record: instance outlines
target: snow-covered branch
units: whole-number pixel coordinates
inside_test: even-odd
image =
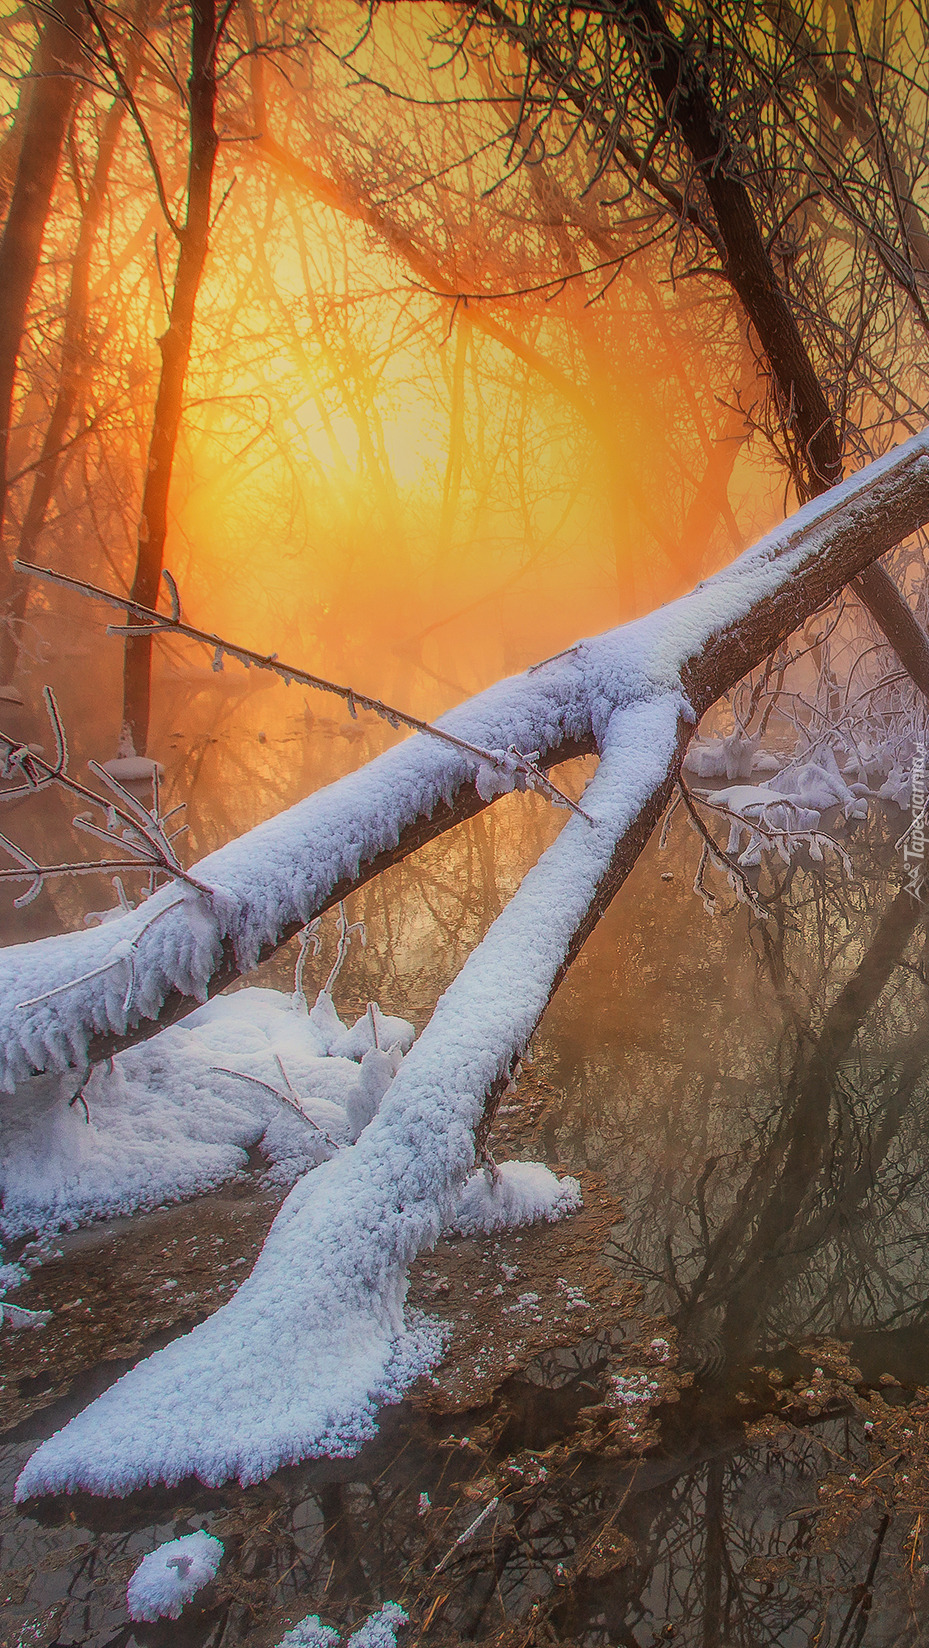
[[[299,1181],[282,1208],[251,1276],[221,1311],[129,1373],[33,1455],[18,1484],[18,1496],[73,1487],[117,1493],[154,1480],[256,1478],[308,1454],[353,1452],[372,1431],[378,1404],[397,1398],[441,1350],[436,1325],[403,1315],[406,1269],[416,1250],[435,1239],[475,1159],[475,1140],[489,1101],[513,1070],[560,979],[636,860],[672,789],[697,716],[871,559],[929,516],[929,436],[920,436],[812,506],[681,601],[493,688],[446,717],[442,723],[493,746],[508,740],[549,752],[592,737],[602,758],[583,800],[593,824],[572,816],[465,964],[387,1089],[376,1116],[357,1138]],[[185,899],[139,936],[135,912],[97,933],[23,947],[0,958],[0,1022],[7,1033],[7,1078],[86,1047],[90,1034],[118,1022],[121,1009],[105,974],[26,1011],[14,1005],[37,984],[90,966],[116,927],[137,949],[138,997],[153,1016],[169,989],[204,993],[230,939],[242,968],[293,923],[307,921],[436,805],[459,803],[469,777],[453,751],[416,738],[208,858],[196,870],[211,892],[210,910]]]
[[[34,1072],[82,1065],[148,1036],[227,984],[359,885],[486,804],[493,788],[476,787],[472,755],[431,737],[416,736],[215,852],[187,871],[188,884],[159,890],[140,908],[97,928],[0,951],[0,1084],[8,1089]],[[437,727],[476,748],[536,750],[543,767],[583,750],[600,749],[614,713],[635,704],[673,703],[685,741],[694,720],[864,567],[929,518],[929,435],[922,433],[800,511],[693,593],[632,624],[580,643],[556,658],[496,685],[441,718]],[[132,949],[137,984],[127,1010],[124,982],[111,964],[115,945]],[[647,834],[635,830],[621,855],[628,871]],[[672,756],[655,793],[678,776]]]

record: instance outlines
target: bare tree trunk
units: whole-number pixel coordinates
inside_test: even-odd
[[[75,68],[81,57],[84,14],[78,0],[61,0],[55,8],[42,9],[45,20],[32,71],[34,77],[28,89],[29,104],[6,223],[0,243],[0,536],[6,511],[8,455],[15,379],[29,301],[38,269],[43,238],[60,161],[60,155],[75,98]],[[0,556],[0,603],[5,625],[0,637],[0,681],[8,681],[17,648],[7,619],[13,579],[9,560]]]
[[[167,527],[167,510],[175,451],[180,426],[196,303],[209,243],[212,185],[218,141],[215,125],[217,25],[217,0],[191,0],[191,37],[189,157],[185,224],[177,230],[179,253],[168,328],[159,341],[162,358],[139,525],[136,568],[131,592],[133,599],[152,607],[157,606]],[[144,752],[148,739],[151,687],[151,639],[144,637],[126,639],[123,716],[138,752]]]
[[[92,176],[84,203],[75,252],[63,332],[60,379],[57,394],[43,439],[33,484],[20,535],[18,557],[31,562],[44,524],[59,471],[67,432],[85,386],[90,362],[87,334],[90,263],[105,199],[115,150],[126,112],[124,99],[116,98],[105,117]],[[18,579],[11,594],[10,611],[14,660],[21,643],[21,628],[30,588],[26,579]],[[128,85],[133,86],[139,65],[141,39],[139,32],[133,32],[134,59],[125,72]],[[143,19],[137,20],[136,30],[145,25]]]
[[[714,105],[704,70],[669,28],[655,0],[613,0],[602,13],[628,35],[661,102],[669,126],[676,127],[693,160],[711,206],[715,224],[691,206],[688,215],[717,249],[728,277],[765,351],[778,394],[791,469],[801,500],[818,496],[842,477],[841,449],[831,411],[787,300],[778,283],[723,117]],[[929,640],[886,571],[873,564],[853,585],[917,686],[929,699]],[[514,24],[500,0],[481,0],[477,8],[529,56],[582,116],[590,110],[587,92],[571,84],[570,70],[543,39]],[[608,138],[617,155],[632,164],[624,139],[612,126]],[[660,177],[649,179],[664,194]]]
[[[793,474],[801,499],[819,496],[842,477],[842,455],[837,430],[824,393],[787,300],[779,284],[722,116],[716,111],[705,77],[666,23],[655,0],[634,0],[633,4],[614,7],[622,27],[632,32],[650,79],[663,104],[668,121],[676,125],[693,160],[712,207],[725,252],[728,277],[762,344],[776,385]],[[854,587],[918,687],[929,699],[929,640],[888,574],[875,564],[854,581]]]

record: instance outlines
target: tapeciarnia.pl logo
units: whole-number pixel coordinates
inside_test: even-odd
[[[926,841],[925,837],[926,785],[926,747],[919,744],[914,753],[911,777],[910,811],[911,821],[902,839],[905,870],[904,888],[915,898],[921,899],[925,865]]]

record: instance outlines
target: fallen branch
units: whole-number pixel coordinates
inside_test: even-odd
[[[207,1482],[256,1480],[283,1464],[313,1455],[353,1453],[373,1431],[379,1405],[397,1398],[442,1352],[437,1325],[403,1314],[407,1267],[418,1249],[434,1241],[475,1158],[475,1144],[558,984],[638,857],[667,804],[698,716],[873,559],[929,517],[929,435],[921,435],[813,504],[691,595],[480,696],[445,719],[454,730],[494,744],[502,730],[552,751],[564,740],[594,738],[602,759],[584,797],[593,826],[573,816],[524,881],[437,1005],[360,1139],[298,1182],[280,1211],[252,1274],[223,1309],[124,1377],[34,1454],[17,1484],[17,1496],[77,1487],[111,1493],[194,1474]],[[198,865],[240,917],[224,935],[218,903],[210,913],[210,943],[201,934],[199,971],[179,945],[190,916],[175,910],[139,943],[151,969],[149,999],[164,1004],[165,986],[207,989],[231,936],[242,965],[298,918],[301,926],[323,907],[352,862],[357,876],[443,795],[450,807],[470,776],[459,754],[426,739],[409,741]],[[95,935],[80,934],[0,954],[0,1016],[8,1071],[83,1045],[112,1009],[97,984],[56,1038],[52,1003],[18,1016],[24,967],[74,967],[75,952],[91,949]],[[111,925],[133,933],[136,911]]]
[[[240,976],[353,890],[488,804],[475,785],[472,755],[442,738],[406,740],[359,770],[214,853],[184,875],[200,889],[208,883],[212,900],[183,901],[137,944],[138,989],[129,1021],[111,984],[65,993],[54,1010],[19,1011],[18,1003],[92,972],[122,938],[135,946],[147,915],[171,897],[170,888],[159,889],[144,905],[98,928],[0,952],[0,1084],[9,1088],[33,1072],[96,1061],[149,1036]],[[577,646],[516,678],[500,683],[443,717],[436,730],[472,748],[537,748],[542,767],[597,749],[613,708],[670,691],[686,717],[686,738],[694,721],[867,565],[929,518],[929,434],[904,444],[802,510],[712,579],[654,614]]]

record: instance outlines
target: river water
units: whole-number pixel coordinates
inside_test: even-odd
[[[413,1391],[354,1460],[308,1462],[249,1489],[182,1485],[111,1501],[82,1496],[12,1509],[11,1484],[33,1446],[135,1359],[222,1302],[250,1262],[281,1199],[262,1184],[261,1165],[201,1202],[64,1236],[15,1299],[55,1313],[47,1329],[4,1335],[0,1635],[3,1646],[270,1648],[307,1612],[345,1629],[389,1599],[411,1616],[402,1642],[537,1644],[873,1647],[929,1641],[926,1614],[929,1358],[926,942],[921,907],[899,893],[896,813],[873,817],[845,840],[850,862],[774,864],[760,879],[770,916],[762,922],[714,876],[715,915],[692,890],[700,843],[679,819],[662,851],[654,839],[546,1014],[527,1070],[494,1135],[497,1157],[524,1154],[582,1175],[586,1211],[575,1221],[498,1243],[446,1243],[417,1263],[413,1298],[457,1324],[440,1389]],[[540,798],[512,796],[354,896],[348,914],[367,923],[367,948],[353,950],[339,986],[346,1013],[372,999],[423,1024],[439,994],[562,820]],[[364,757],[383,735],[329,730],[323,757],[299,703],[273,714],[255,697],[176,735],[168,781],[188,801],[194,854]],[[126,1618],[125,1585],[138,1559],[162,1540],[200,1527],[218,1534],[227,1551],[216,1585],[182,1621],[135,1627]],[[83,883],[58,890],[53,921],[79,920]],[[260,981],[289,989],[292,948],[267,964]]]

